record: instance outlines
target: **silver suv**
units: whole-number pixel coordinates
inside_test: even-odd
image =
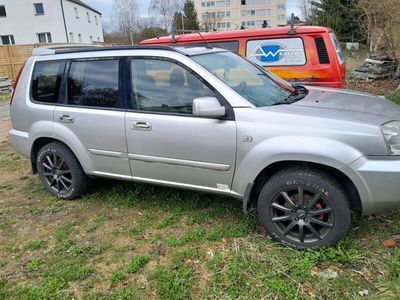
[[[103,177],[156,184],[233,196],[243,200],[243,209],[257,208],[261,223],[274,239],[300,249],[335,244],[345,235],[350,226],[351,210],[369,214],[399,207],[400,157],[400,110],[398,106],[382,98],[350,91],[314,87],[292,86],[256,65],[226,50],[207,47],[185,47],[139,46],[112,48],[38,48],[27,61],[18,81],[11,106],[12,129],[10,134],[14,148],[31,160],[33,172],[37,173],[49,192],[63,199],[74,199],[86,192],[91,177]]]

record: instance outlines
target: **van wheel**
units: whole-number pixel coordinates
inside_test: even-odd
[[[71,200],[81,196],[89,188],[89,179],[84,172],[78,160],[69,148],[60,143],[54,142],[46,145],[41,148],[37,156],[36,163],[39,176],[42,182],[49,192],[61,199]]]
[[[341,185],[333,178],[324,172],[316,169],[296,167],[280,171],[270,178],[263,187],[258,200],[258,212],[259,218],[267,233],[275,240],[297,249],[318,248],[337,244],[346,234],[351,224],[351,213],[347,197]]]

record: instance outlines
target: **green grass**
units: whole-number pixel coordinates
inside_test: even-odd
[[[135,273],[137,272],[145,266],[149,261],[149,257],[145,256],[137,256],[130,261],[127,267],[127,271],[131,273]]]
[[[388,95],[387,94],[387,98],[395,103],[400,104],[400,89],[399,91],[393,92]]]
[[[10,101],[11,95],[12,94],[6,93],[0,93],[0,101]]]
[[[346,238],[336,246],[319,250],[297,251],[276,243],[265,236],[256,217],[241,213],[241,203],[233,199],[211,195],[144,185],[110,181],[97,181],[87,195],[75,201],[61,201],[48,194],[36,176],[29,175],[29,161],[15,154],[8,143],[0,143],[0,299],[245,299],[360,299],[359,291],[368,290],[367,299],[400,299],[400,247],[385,248],[382,243],[385,239],[393,239],[399,242],[400,213],[396,211],[380,216],[365,217],[353,215],[352,226]],[[336,278],[323,278],[319,274],[329,269],[337,273]],[[400,104],[400,93],[388,93],[387,98]]]

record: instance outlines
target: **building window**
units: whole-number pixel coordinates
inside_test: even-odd
[[[82,43],[82,34],[78,34],[78,40],[81,45]]]
[[[76,19],[77,18],[79,18],[79,14],[78,9],[77,7],[74,7],[74,11]]]
[[[72,31],[71,33],[70,31],[69,36],[70,43],[74,43],[74,35]]]
[[[278,4],[277,7],[278,9],[282,10],[286,9],[286,5],[284,4]]]
[[[97,42],[100,42],[100,38],[98,36],[97,38]]]
[[[95,24],[98,25],[98,20],[97,15],[94,16],[95,20]]]
[[[203,7],[215,7],[215,1],[209,1],[205,2],[202,2],[201,5]]]
[[[93,36],[90,36],[90,42],[93,43]]]
[[[38,42],[41,43],[50,43],[52,42],[51,33],[39,33],[37,34],[38,40]]]
[[[90,17],[90,15],[88,11],[87,14],[86,12],[88,22],[91,22]]]
[[[12,35],[3,35],[1,36],[0,37],[0,45],[8,45],[15,44],[14,36]]]
[[[7,16],[5,6],[4,5],[0,5],[0,17],[6,17]]]
[[[44,15],[44,10],[43,3],[34,3],[33,6],[34,4],[35,15]]]

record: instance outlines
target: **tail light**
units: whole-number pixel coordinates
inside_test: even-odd
[[[12,104],[14,96],[18,83],[19,80],[22,72],[25,66],[25,62],[19,71],[16,78],[15,79],[12,84],[12,89],[13,89],[10,102],[10,106]]]

